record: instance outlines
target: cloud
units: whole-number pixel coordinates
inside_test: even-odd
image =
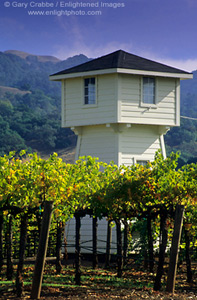
[[[142,49],[137,47],[134,48],[136,49],[131,49],[129,52],[148,59],[173,67],[189,72],[191,72],[197,70],[197,58],[191,59],[179,59],[162,56],[160,54],[156,53],[155,53],[151,50]]]
[[[177,59],[165,57],[162,57],[159,55],[151,53],[145,53],[147,52],[141,54],[137,54],[148,59],[153,60],[166,65],[180,69],[185,71],[190,72],[197,70],[197,58],[191,59]]]
[[[116,41],[104,42],[104,40],[99,40],[99,38],[95,36],[95,28],[100,25],[100,23],[96,25],[94,24],[92,25],[92,29],[90,24],[83,23],[79,23],[78,19],[74,18],[65,19],[59,18],[58,20],[58,24],[64,32],[62,35],[61,46],[60,44],[55,46],[53,55],[61,59],[65,59],[79,54],[83,54],[90,58],[95,58],[112,52],[121,49],[132,53],[132,43],[121,43]],[[88,25],[90,27],[87,34],[87,29]]]
[[[75,46],[71,48],[67,46],[62,47],[61,45],[54,55],[55,56],[61,59],[66,59],[75,55],[82,54],[83,54],[90,58],[96,58],[102,56],[120,49],[154,61],[168,65],[185,71],[190,72],[197,70],[197,59],[188,59],[182,60],[178,59],[174,59],[166,57],[165,58],[155,54],[143,52],[144,51],[134,51],[133,47],[129,44],[119,44],[111,42],[103,46],[98,47],[88,46],[83,43],[76,43],[76,46]]]
[[[96,58],[110,53],[121,49],[130,53],[155,61],[186,71],[191,72],[197,69],[197,58],[191,59],[179,59],[161,56],[161,54],[155,53],[151,49],[147,49],[140,47],[136,44],[131,42],[123,42],[111,41],[106,43],[102,43],[96,42],[93,38],[92,42],[86,40],[83,34],[84,30],[83,26],[79,26],[78,22],[72,22],[72,27],[70,30],[69,37],[67,33],[65,41],[61,41],[61,45],[56,45],[53,55],[61,59],[66,59],[75,55],[83,54],[90,58]],[[69,24],[61,24],[67,32]]]
[[[168,65],[184,70],[190,72],[197,70],[197,59],[192,59],[180,60],[168,59],[164,59],[162,62],[160,59],[160,63],[161,62]]]
[[[78,39],[79,40],[75,41],[74,45],[72,48],[67,46],[68,45],[58,47],[57,51],[53,54],[57,57],[61,59],[65,59],[72,56],[80,54],[83,54],[90,58],[96,58],[110,53],[121,49],[125,51],[130,51],[131,45],[122,43],[111,42],[104,45],[97,46],[91,45],[86,45],[82,40]]]
[[[142,41],[128,40],[120,42],[118,40],[114,40],[106,39],[105,32],[101,35],[95,36],[96,29],[103,28],[100,19],[94,21],[99,23],[91,24],[89,19],[84,20],[84,22],[79,22],[79,19],[70,17],[72,18],[67,19],[63,18],[58,18],[58,24],[61,28],[65,34],[61,34],[61,44],[55,46],[53,55],[61,59],[65,59],[72,56],[76,55],[83,54],[90,58],[95,58],[116,51],[120,49],[134,54],[149,59],[174,67],[190,72],[197,69],[197,58],[192,59],[188,58],[184,59],[176,59],[176,57],[168,57],[163,53],[155,52],[154,48],[143,45]],[[191,5],[197,0],[185,0]]]
[[[196,0],[186,0],[186,1],[188,4],[190,8],[196,8],[197,7],[197,3]]]

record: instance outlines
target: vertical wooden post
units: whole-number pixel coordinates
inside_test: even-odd
[[[93,268],[94,270],[97,266],[98,268],[98,261],[97,246],[97,232],[98,222],[97,217],[93,217]]]
[[[118,268],[118,272],[117,274],[118,278],[121,278],[122,276],[123,258],[122,260],[122,243],[121,226],[121,222],[120,220],[116,220],[117,234],[117,254]]]
[[[123,256],[123,264],[125,265],[127,263],[128,249],[128,234],[129,228],[127,220],[125,218],[124,223],[124,241]]]
[[[12,251],[12,215],[8,216],[8,218],[6,232],[6,242],[7,250],[6,248],[7,256],[7,279],[10,280],[12,279],[13,275],[13,268]]]
[[[189,250],[190,244],[190,240],[188,232],[188,230],[186,230],[186,227],[184,231],[185,235],[185,239],[186,247],[185,252],[186,250],[185,256],[187,268],[187,282],[190,283],[192,282],[193,273],[192,272],[191,266],[191,262]]]
[[[165,252],[167,244],[168,237],[168,233],[166,224],[167,218],[167,211],[161,208],[160,216],[161,216],[160,226],[161,236],[159,251],[159,260],[157,269],[157,273],[155,279],[154,286],[154,290],[156,291],[160,290],[161,286],[161,279],[163,275],[164,266],[165,258]]]
[[[62,270],[61,257],[62,238],[63,228],[64,228],[63,223],[64,222],[57,222],[57,229],[56,246],[56,273],[59,274],[60,274]]]
[[[166,291],[172,293],[174,293],[175,285],[176,272],[177,268],[178,254],[178,249],[180,241],[182,228],[183,216],[184,210],[184,206],[182,205],[178,205],[177,204],[175,213],[174,230],[173,235],[171,248],[170,253],[170,260],[168,274],[167,280],[167,284]]]
[[[152,230],[151,217],[149,212],[147,219],[147,226],[148,242],[148,254],[149,266],[149,270],[152,274],[153,271],[154,265],[154,258],[153,241]]]
[[[64,260],[66,261],[68,258],[67,244],[67,240],[65,232],[65,228],[66,224],[64,226]]]
[[[35,266],[33,280],[32,284],[31,299],[39,299],[40,297],[41,287],[43,276],[44,266],[46,257],[48,242],[49,232],[51,220],[52,211],[53,207],[53,202],[47,201],[46,201],[44,205],[44,210],[40,235],[38,250]]]
[[[108,268],[109,267],[109,263],[111,258],[110,257],[110,250],[111,246],[112,234],[112,228],[110,224],[111,222],[111,220],[109,220],[107,226],[107,236],[106,251],[105,266],[105,268]]]
[[[76,285],[80,285],[81,283],[81,257],[80,237],[81,219],[80,214],[75,213],[76,225],[76,236],[75,253],[75,281]]]
[[[19,260],[17,269],[16,284],[16,292],[18,297],[22,297],[21,296],[23,292],[23,281],[22,277],[24,261],[25,252],[27,237],[28,218],[28,214],[24,214],[21,216],[20,235],[20,241],[19,256]]]

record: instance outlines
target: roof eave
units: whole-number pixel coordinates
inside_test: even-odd
[[[167,72],[149,71],[142,70],[124,69],[121,68],[120,70],[118,67],[117,72],[119,73],[123,73],[137,75],[153,76],[158,77],[168,77],[172,78],[187,79],[191,79],[193,78],[193,74],[191,73],[179,73],[173,72],[175,73]]]
[[[109,69],[95,70],[89,71],[79,72],[64,74],[51,75],[50,74],[49,79],[53,81],[60,81],[65,79],[79,77],[92,76],[108,74],[119,73],[129,74],[136,75],[146,76],[165,77],[173,78],[186,79],[190,79],[194,78],[192,73],[179,73],[163,72],[153,71],[137,70],[133,69],[117,68],[111,68]]]
[[[49,79],[53,81],[57,81],[69,78],[82,77],[89,76],[93,76],[105,74],[110,74],[117,73],[117,68],[109,68],[111,69],[94,70],[91,71],[77,72],[65,74],[53,75],[49,76]]]

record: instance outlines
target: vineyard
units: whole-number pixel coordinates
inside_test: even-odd
[[[124,270],[129,268],[131,260],[131,253],[134,249],[133,242],[133,231],[139,231],[138,259],[142,261],[147,272],[154,274],[153,290],[158,291],[162,289],[162,279],[166,257],[171,260],[169,253],[170,246],[173,242],[176,220],[179,210],[184,211],[184,217],[180,219],[180,234],[183,221],[183,227],[180,245],[179,264],[185,260],[187,271],[187,282],[193,284],[195,271],[191,266],[191,261],[195,261],[197,245],[197,164],[189,164],[177,170],[177,164],[179,153],[172,153],[167,159],[163,159],[161,152],[157,153],[154,161],[144,166],[138,165],[127,167],[123,166],[119,167],[111,163],[99,162],[97,158],[87,157],[82,157],[74,164],[64,163],[55,153],[47,160],[42,159],[35,153],[27,155],[24,150],[17,154],[13,152],[0,158],[0,269],[2,278],[6,277],[8,282],[14,280],[16,295],[22,296],[24,288],[24,266],[25,258],[35,257],[40,248],[39,238],[42,234],[43,220],[46,214],[47,202],[50,206],[51,219],[47,221],[50,225],[49,244],[47,255],[55,257],[56,275],[64,272],[61,259],[62,242],[66,252],[66,242],[63,237],[66,222],[71,218],[75,217],[76,221],[75,270],[74,280],[76,285],[81,286],[83,279],[81,266],[80,237],[81,220],[87,213],[93,218],[93,236],[92,265],[95,270],[98,265],[97,240],[97,220],[103,218],[108,219],[109,229],[112,221],[116,224],[117,236],[116,274],[118,278],[122,278]],[[110,268],[110,243],[107,239],[105,261],[105,268]],[[17,260],[17,270],[14,269],[14,260]],[[159,245],[155,245],[159,240]]]

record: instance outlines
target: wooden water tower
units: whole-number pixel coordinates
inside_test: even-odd
[[[89,155],[97,157],[102,161],[109,163],[111,161],[118,165],[131,165],[137,162],[142,164],[154,160],[155,152],[160,148],[165,158],[166,154],[163,136],[170,127],[180,125],[180,79],[185,79],[192,78],[192,74],[172,67],[170,67],[120,50],[115,52],[65,70],[50,76],[50,80],[62,81],[62,127],[70,127],[78,136],[76,155],[76,159],[80,156]]]
[[[98,158],[102,161],[109,163],[111,161],[118,165],[131,165],[136,163],[145,164],[149,161],[154,160],[155,152],[160,148],[165,158],[166,156],[165,146],[163,136],[171,126],[180,126],[180,79],[188,79],[194,77],[190,73],[171,67],[119,50],[115,52],[62,71],[50,76],[51,80],[62,82],[62,127],[70,127],[78,136],[76,152],[76,160],[79,156],[90,155]],[[91,240],[91,229],[90,218],[83,218],[82,235],[82,242]],[[69,223],[67,234],[68,243],[74,244],[75,240],[75,234],[73,218]],[[100,229],[98,235],[103,240],[105,236],[102,235],[106,230],[106,222],[99,222]],[[105,243],[99,245],[101,251],[105,247]],[[87,246],[91,247],[91,243]]]

